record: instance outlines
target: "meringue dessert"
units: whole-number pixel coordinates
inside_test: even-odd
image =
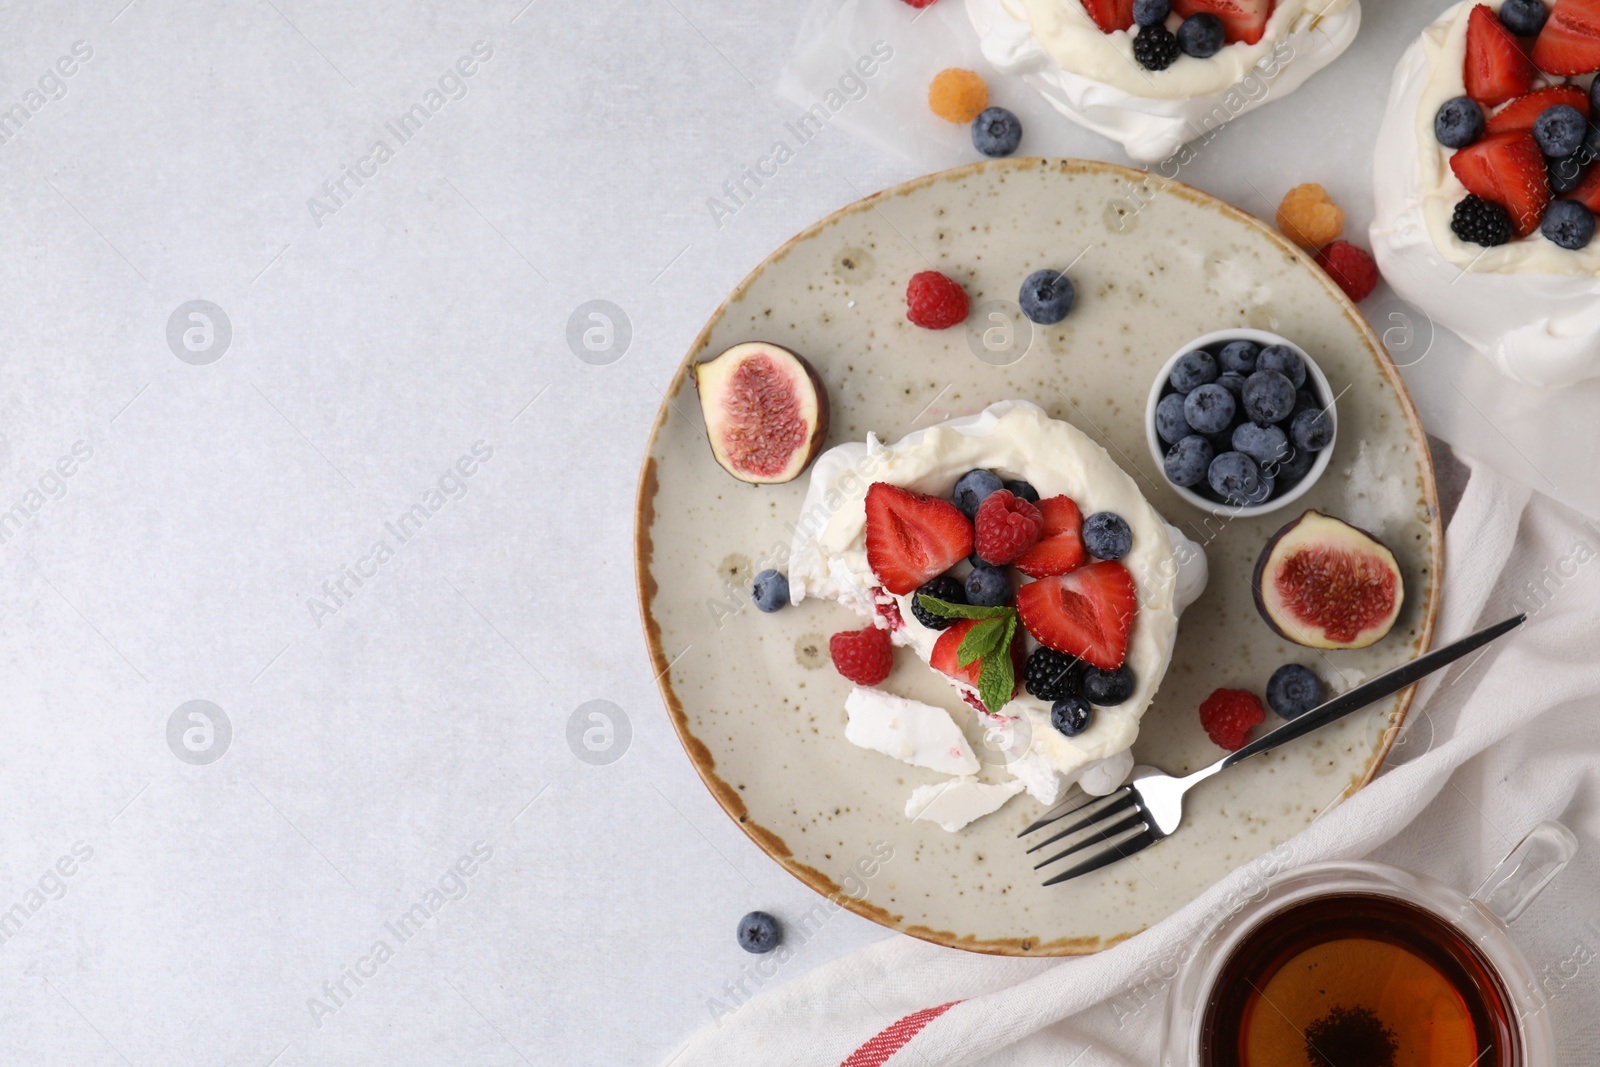
[[[993,762],[1012,779],[991,784],[975,777],[981,765],[949,712],[858,682],[847,701],[846,740],[950,777],[916,789],[906,812],[954,831],[1024,789],[1041,804],[1054,805],[1073,783],[1099,796],[1118,788],[1132,766],[1131,744],[1171,660],[1179,614],[1202,593],[1207,578],[1204,552],[1160,516],[1106,451],[1069,423],[1054,419],[1033,403],[1009,399],[885,444],[874,437],[826,450],[815,462],[790,549],[788,583],[791,602],[817,597],[842,603],[941,674],[988,725],[1022,741]],[[980,658],[957,656],[980,646],[988,647]]]
[[[1360,26],[1360,0],[1175,0],[1165,20],[1147,27],[1132,23],[1134,5],[1126,0],[966,0],[985,58],[1002,72],[1020,75],[1066,117],[1123,145],[1132,160],[1146,164],[1166,161],[1188,142],[1207,137],[1229,120],[1293,91],[1349,47]],[[1221,21],[1223,35],[1208,43],[1183,24],[1197,18]]]

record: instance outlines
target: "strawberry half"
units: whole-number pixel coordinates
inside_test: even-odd
[[[1461,182],[1470,192],[1505,206],[1511,216],[1516,237],[1524,237],[1536,230],[1551,199],[1548,175],[1542,154],[1531,134],[1524,132],[1509,132],[1484,138],[1450,157],[1451,168]]]
[[[1041,579],[1023,586],[1017,594],[1017,608],[1023,625],[1042,645],[1075,656],[1100,669],[1113,670],[1122,664],[1137,607],[1135,581],[1121,562],[1102,560],[1060,576]]]
[[[1485,135],[1519,131],[1531,131],[1535,121],[1544,110],[1552,106],[1565,105],[1576,108],[1587,118],[1589,114],[1589,98],[1587,92],[1574,86],[1562,85],[1539,89],[1512,100],[1486,120]]]
[[[866,498],[865,542],[869,566],[887,591],[899,595],[907,594],[941,574],[973,551],[973,527],[963,514],[950,502],[880,482],[870,485]]]
[[[1532,49],[1532,61],[1541,70],[1551,75],[1572,76],[1600,71],[1600,0],[1557,0]]]
[[[1083,0],[1086,11],[1104,33],[1109,33],[1130,29],[1134,24],[1133,9],[1135,0]]]
[[[1075,502],[1066,496],[1058,496],[1041,500],[1037,506],[1043,517],[1043,528],[1038,542],[1015,560],[1013,564],[1019,571],[1033,578],[1040,578],[1060,575],[1076,569],[1084,561],[1086,554],[1081,538],[1081,514]]]
[[[964,667],[959,664],[958,648],[972,628],[982,620],[960,620],[942,632],[930,654],[929,665],[936,670],[975,689],[978,685],[983,658],[976,659]],[[1013,665],[1014,682],[1013,695],[1024,677],[1026,660],[1023,641],[1020,632],[1012,641],[1009,650]],[[1000,709],[984,709],[996,712]]]
[[[1186,18],[1197,13],[1209,13],[1218,17],[1224,25],[1227,43],[1255,44],[1261,39],[1274,8],[1274,0],[1175,0],[1172,6],[1177,13]]]
[[[1536,70],[1515,37],[1502,24],[1493,10],[1484,4],[1479,4],[1470,11],[1466,40],[1466,55],[1464,69],[1465,86],[1470,97],[1486,107],[1491,107],[1529,92]]]

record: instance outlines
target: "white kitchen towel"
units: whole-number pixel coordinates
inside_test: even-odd
[[[1522,609],[1531,617],[1520,630],[1424,684],[1389,766],[1375,781],[1290,841],[1290,865],[1365,856],[1423,872],[1470,891],[1527,830],[1546,818],[1559,818],[1579,834],[1580,857],[1512,929],[1540,973],[1566,1063],[1595,1063],[1599,1023],[1591,1010],[1600,993],[1600,897],[1594,890],[1600,861],[1600,526],[1481,465],[1474,467],[1446,536],[1445,586],[1435,644],[1442,644]],[[853,1067],[977,1064],[993,1067],[1148,1065],[1158,1063],[1167,982],[1175,958],[1256,873],[1244,867],[1171,917],[1106,953],[1063,961],[1003,959],[946,949],[905,937],[892,938],[818,969],[755,1000],[698,1034],[670,1060],[674,1067],[795,1064]]]

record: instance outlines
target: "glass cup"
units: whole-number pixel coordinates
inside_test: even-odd
[[[1577,838],[1558,822],[1544,822],[1527,835],[1470,897],[1428,877],[1386,865],[1366,862],[1323,862],[1280,874],[1214,924],[1196,943],[1170,985],[1162,1062],[1167,1066],[1316,1063],[1311,1050],[1317,1040],[1350,1043],[1365,1023],[1381,1043],[1389,1031],[1366,1007],[1336,1008],[1322,1020],[1328,1028],[1301,1028],[1288,999],[1299,982],[1309,998],[1337,984],[1371,1000],[1394,989],[1396,1011],[1404,997],[1418,998],[1430,987],[1420,979],[1459,973],[1474,991],[1462,1003],[1480,1000],[1490,1009],[1475,1030],[1482,1063],[1513,1067],[1552,1067],[1554,1048],[1545,1000],[1531,964],[1509,936],[1508,928],[1577,852]],[[1292,1060],[1266,1053],[1275,1032],[1288,1028],[1300,1043]],[[1385,915],[1393,941],[1368,926],[1350,934],[1349,915]],[[1430,959],[1434,942],[1439,944],[1438,971],[1416,961]],[[1323,931],[1345,930],[1336,945]]]

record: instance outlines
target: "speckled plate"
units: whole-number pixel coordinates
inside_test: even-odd
[[[1309,664],[1340,690],[1426,650],[1435,618],[1442,543],[1426,441],[1401,379],[1360,314],[1302,252],[1252,217],[1191,187],[1102,162],[1024,159],[983,163],[912,181],[847,207],[797,236],[755,270],[709,321],[667,391],[640,475],[636,566],[643,622],[665,704],[691,761],[724,810],[761,847],[804,883],[887,927],[946,946],[1010,955],[1070,955],[1100,951],[1166,917],[1214,881],[1293,835],[1373,776],[1405,715],[1410,691],[1206,783],[1190,799],[1185,827],[1130,862],[1046,890],[1016,838],[1041,808],[1025,794],[957,834],[903,817],[910,790],[942,778],[844,741],[846,681],[829,666],[826,635],[861,624],[845,607],[816,600],[766,616],[748,605],[753,570],[782,557],[807,481],[759,488],[734,481],[714,463],[687,367],[741,340],[773,340],[806,355],[832,395],[830,446],[876,432],[886,440],[1003,398],[1028,398],[1102,442],[1169,520],[1207,548],[1211,585],[1181,621],[1174,658],[1133,750],[1138,760],[1181,774],[1221,755],[1200,730],[1195,708],[1219,685],[1262,690],[1272,669],[1291,661]],[[1142,415],[1152,375],[1190,337],[1236,325],[1289,335],[1315,356],[1339,396],[1340,431],[1332,467],[1302,503],[1371,529],[1394,549],[1404,568],[1405,607],[1393,634],[1372,649],[1321,654],[1276,639],[1252,606],[1250,573],[1266,539],[1299,511],[1228,523],[1184,503],[1164,482],[1144,446]],[[985,301],[1012,301],[1028,272],[1071,264],[1078,305],[1063,325],[1038,329],[1025,356],[1007,364],[960,328],[932,333],[908,324],[903,289],[910,274],[934,266],[962,281],[975,303],[973,321],[990,326]],[[924,664],[902,649],[887,689],[942,705],[970,727],[972,714]],[[1002,781],[1003,767],[987,766],[983,776]]]

